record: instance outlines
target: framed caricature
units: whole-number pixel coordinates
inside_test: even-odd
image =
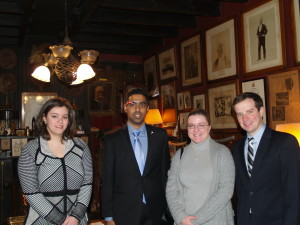
[[[284,39],[281,25],[282,21],[282,16],[280,4],[281,1],[277,0],[272,0],[270,1],[264,1],[259,6],[248,11],[243,14],[243,22],[244,44],[244,69],[246,73],[248,73],[269,68],[282,67],[285,61],[285,54],[283,42],[283,38]]]
[[[176,107],[176,94],[175,82],[172,82],[167,84],[161,85],[161,94],[162,110],[169,109],[175,109]]]
[[[267,121],[266,117],[267,113],[267,108],[265,98],[265,90],[264,79],[262,78],[260,79],[253,80],[242,82],[242,92],[253,92],[257,94],[262,98],[264,107],[265,109],[263,117],[263,120],[266,125]]]
[[[148,59],[144,61],[144,71],[145,85],[147,89],[148,93],[148,95],[154,97],[158,95],[159,95],[159,91],[157,79],[157,72],[156,61],[155,56],[153,56]]]
[[[201,63],[201,58],[200,39],[200,35],[197,35],[182,42],[181,43],[181,62],[182,82],[182,86],[186,86],[194,84],[201,83],[202,82]]]
[[[207,67],[208,81],[210,81],[231,76],[236,75],[236,49],[235,44],[236,46],[235,33],[235,25],[234,18],[228,21],[210,29],[206,31],[206,45]]]
[[[186,92],[183,92],[184,105],[184,109],[191,109],[192,107],[191,93],[188,91],[184,91]]]
[[[237,84],[235,83],[231,83],[233,84],[228,84],[221,86],[208,89],[209,104],[209,108],[211,123],[213,129],[235,128],[237,127],[237,126],[233,117],[232,118],[231,109],[232,102],[236,96],[237,90]]]
[[[201,94],[199,95],[193,96],[193,108],[196,109],[204,109],[205,111],[205,94]]]
[[[184,102],[183,93],[181,92],[179,93],[177,93],[177,106],[178,110],[183,110],[184,108]]]
[[[160,53],[158,56],[159,62],[159,69],[160,79],[163,80],[177,76],[176,64],[175,55],[175,47],[174,47]]]

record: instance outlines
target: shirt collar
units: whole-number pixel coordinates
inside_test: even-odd
[[[140,135],[138,136],[145,136],[147,135],[147,131],[146,129],[145,122],[139,129],[135,129],[131,124],[127,122],[127,124],[128,130],[130,135],[133,135],[133,132],[136,131],[141,131]]]
[[[266,127],[266,126],[264,123],[261,128],[252,136],[254,139],[254,141],[259,143],[262,136]],[[251,137],[248,133],[247,136],[247,138],[250,138]]]

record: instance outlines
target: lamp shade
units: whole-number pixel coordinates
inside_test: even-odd
[[[163,122],[161,115],[158,109],[149,109],[147,114],[145,118],[145,122],[148,124],[162,124]]]
[[[32,78],[33,77],[41,81],[46,82],[50,82],[50,73],[49,69],[46,66],[42,65],[44,66],[40,66],[36,68],[32,74]]]
[[[166,123],[175,123],[176,121],[176,110],[174,109],[167,109],[164,111],[163,118],[163,122]]]
[[[77,72],[77,78],[81,80],[87,80],[93,78],[95,75],[95,73],[90,65],[86,64],[82,64],[78,67]]]
[[[276,130],[279,131],[288,133],[294,135],[297,139],[299,144],[300,142],[300,123],[289,123],[285,124],[277,124],[276,126]]]

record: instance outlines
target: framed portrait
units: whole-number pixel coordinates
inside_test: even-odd
[[[200,35],[197,35],[182,42],[181,43],[181,62],[182,82],[182,86],[186,86],[194,84],[201,83],[202,82],[201,63],[201,58],[200,39]]]
[[[300,102],[299,81],[299,77],[298,70],[293,70],[286,72],[272,75],[268,76],[269,98],[269,124],[271,128],[275,129],[277,124],[292,123],[299,122],[300,114]]]
[[[179,93],[177,93],[177,109],[179,110],[183,110],[184,108],[184,102],[183,93],[181,92]]]
[[[1,145],[1,150],[10,150],[11,148],[11,142],[10,141],[12,140],[8,139],[0,139],[1,143],[0,141]]]
[[[24,145],[27,144],[27,138],[22,138],[18,139],[14,139],[10,140],[12,141],[12,152],[11,154],[13,157],[20,156],[20,154]]]
[[[300,61],[300,11],[299,0],[293,0],[292,8],[294,20],[294,31],[295,38],[294,36],[295,42],[296,50],[295,48],[296,61],[299,65]]]
[[[235,27],[235,23],[234,18],[230,20],[210,29],[206,31],[206,47],[207,65],[207,69],[208,81],[210,81],[235,75],[236,75],[236,52]]]
[[[177,76],[176,64],[175,55],[175,47],[174,47],[160,53],[158,56],[159,62],[159,69],[160,79],[163,80]]]
[[[113,83],[111,82],[105,82],[101,81],[103,82],[96,82],[89,84],[88,89],[88,98],[89,112],[92,116],[93,113],[94,115],[101,114],[112,114],[113,112],[113,106],[115,103],[114,99],[115,101],[116,96],[115,95],[114,97],[112,93],[116,93],[113,91]]]
[[[204,109],[205,111],[205,94],[201,94],[199,95],[193,96],[193,108],[196,109]]]
[[[180,113],[179,116],[179,125],[180,129],[187,129],[187,122],[189,113],[187,112],[183,112],[185,113]]]
[[[162,110],[169,109],[175,109],[176,107],[176,98],[175,82],[172,82],[167,84],[161,85],[161,94]]]
[[[261,1],[265,3],[244,13],[242,17],[243,19],[244,47],[244,69],[246,73],[265,69],[270,68],[276,69],[276,67],[282,67],[285,61],[284,40],[282,29],[282,16],[280,2],[279,0],[273,0],[269,1]]]
[[[265,96],[265,88],[264,79],[262,78],[260,79],[253,80],[242,82],[242,92],[253,92],[257,94],[262,98],[263,102],[263,103],[265,110],[263,117],[263,121],[266,125],[267,121],[266,117],[268,109],[266,105]]]
[[[153,56],[148,59],[144,61],[144,71],[145,85],[147,89],[148,93],[148,95],[154,97],[159,95],[159,90],[157,78],[157,73],[156,60],[155,56]]]
[[[233,101],[236,96],[237,90],[237,84],[235,83],[231,83],[233,84],[228,84],[221,86],[208,89],[209,106],[209,110],[212,128],[215,129],[234,128],[238,127],[237,126],[233,117],[231,113],[231,106]]]
[[[191,109],[192,107],[191,93],[188,91],[184,91],[186,92],[183,92],[184,105],[184,109]]]
[[[56,93],[36,92],[22,92],[22,97],[21,102],[22,106],[21,119],[21,127],[24,128],[29,127],[29,129],[32,129],[32,121],[33,117],[37,118],[36,117],[44,103],[45,103],[52,98],[57,96],[57,94]]]

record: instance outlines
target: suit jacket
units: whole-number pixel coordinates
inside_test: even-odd
[[[102,190],[102,213],[104,217],[112,217],[117,225],[139,225],[139,221],[142,210],[142,195],[145,195],[147,206],[153,225],[160,225],[162,216],[166,208],[165,189],[167,177],[167,172],[170,166],[170,159],[167,134],[164,129],[146,125],[148,137],[148,151],[143,174],[141,176],[130,139],[127,126],[112,134],[105,136],[104,141],[103,179]]]
[[[299,225],[299,195],[300,189],[299,180],[299,174],[300,156],[299,145],[295,137],[289,134],[275,131],[266,127],[258,147],[253,166],[251,178],[249,178],[246,167],[244,152],[244,146],[246,137],[236,143],[233,147],[233,153],[236,169],[236,188],[238,201],[237,208],[237,225],[243,225],[249,224],[250,216],[249,212],[251,207],[252,225]]]

